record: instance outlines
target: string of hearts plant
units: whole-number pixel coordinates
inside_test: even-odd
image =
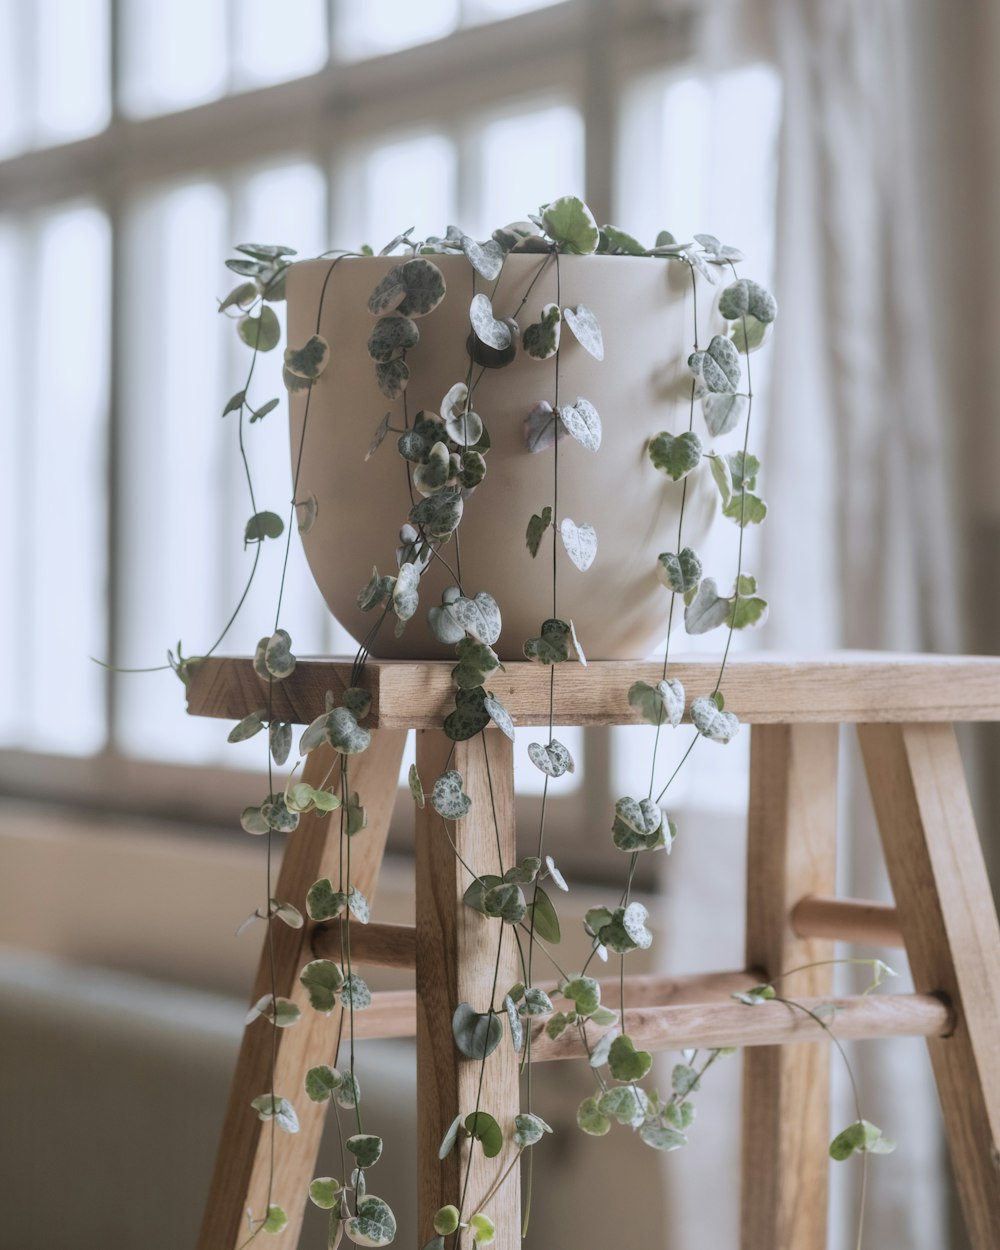
[[[599,226],[581,199],[565,196],[480,243],[451,226],[443,236],[416,241],[407,230],[379,254],[400,256],[356,313],[373,318],[367,347],[376,384],[392,407],[373,434],[369,457],[393,434],[402,463],[395,573],[374,573],[357,600],[374,621],[355,658],[350,688],[300,735],[300,758],[325,743],[336,761],[319,787],[295,780],[298,763],[280,785],[273,771],[288,764],[293,727],[272,715],[274,688],[297,663],[281,611],[293,523],[306,533],[318,515],[315,497],[298,495],[312,387],[327,366],[331,347],[319,333],[327,284],[347,253],[330,254],[314,335],[285,349],[283,377],[289,392],[306,392],[289,518],[258,508],[244,438],[280,401],[253,402],[249,394],[258,353],[278,348],[282,332],[272,305],[283,298],[291,248],[246,244],[228,265],[242,280],[220,305],[253,353],[246,383],[226,404],[223,415],[234,415],[252,514],[244,532],[255,572],[262,544],[284,538],[285,550],[274,620],[257,647],[253,665],[262,681],[262,707],[233,728],[231,742],[268,730],[268,795],[242,812],[243,828],[266,839],[265,903],[251,918],[266,921],[269,950],[275,924],[303,925],[300,907],[272,895],[273,834],[293,834],[303,812],[327,813],[340,824],[340,878],[316,881],[304,902],[312,921],[342,925],[342,962],[316,958],[300,972],[313,1009],[328,1014],[339,1006],[348,1062],[304,1071],[303,1095],[350,1113],[354,1131],[342,1139],[343,1178],[316,1177],[310,1199],[330,1212],[330,1246],[344,1235],[360,1246],[387,1246],[395,1236],[397,1222],[387,1203],[367,1189],[367,1174],[382,1155],[383,1139],[365,1124],[354,1042],[354,1015],[371,1003],[370,990],[351,964],[349,917],[366,924],[370,906],[351,878],[351,845],[366,827],[365,798],[352,788],[351,760],[369,747],[369,696],[360,683],[369,650],[391,618],[398,634],[420,609],[421,578],[435,562],[447,568],[451,585],[426,614],[435,638],[455,648],[454,703],[441,727],[453,744],[481,735],[489,771],[488,725],[514,738],[512,717],[488,685],[502,663],[494,649],[501,632],[501,604],[462,574],[460,525],[489,469],[489,418],[476,396],[483,377],[521,357],[537,361],[540,401],[524,415],[524,454],[551,456],[551,494],[525,522],[525,541],[532,558],[551,558],[551,604],[535,635],[523,640],[523,655],[549,671],[548,739],[528,746],[528,759],[544,776],[535,852],[516,863],[462,863],[469,879],[463,902],[497,924],[498,945],[513,931],[522,977],[510,987],[494,976],[490,1001],[454,1004],[453,1037],[458,1052],[484,1066],[506,1036],[526,1072],[524,1107],[512,1124],[501,1124],[479,1098],[455,1119],[440,1146],[443,1160],[462,1137],[494,1159],[509,1140],[529,1164],[525,1224],[530,1210],[532,1148],[552,1131],[533,1108],[531,1026],[541,1017],[550,1038],[575,1029],[587,1051],[596,1089],[577,1109],[581,1130],[600,1137],[617,1121],[655,1150],[670,1151],[685,1145],[701,1080],[725,1051],[688,1054],[672,1069],[669,1092],[647,1085],[653,1057],[629,1038],[626,1011],[605,1007],[591,964],[616,955],[624,985],[625,958],[653,944],[647,909],[631,896],[639,856],[671,849],[678,829],[661,804],[697,742],[728,743],[740,729],[721,688],[734,632],[764,623],[768,606],[744,566],[745,529],[764,520],[767,508],[756,487],[761,461],[751,450],[751,353],[762,345],[776,316],[775,299],[759,284],[737,274],[738,252],[706,234],[684,243],[663,231],[649,249],[615,226]],[[665,535],[655,573],[663,586],[666,647],[658,683],[634,682],[622,695],[654,729],[647,793],[618,798],[610,822],[613,844],[625,855],[623,880],[612,901],[585,913],[586,959],[568,970],[553,949],[563,938],[554,894],[569,887],[546,849],[546,803],[550,788],[576,767],[569,749],[555,738],[561,664],[587,662],[573,622],[560,614],[559,573],[563,558],[585,572],[596,558],[598,534],[560,512],[560,444],[567,438],[596,454],[604,438],[600,414],[585,396],[567,404],[559,390],[563,330],[597,361],[605,354],[599,317],[592,308],[562,302],[561,257],[593,255],[657,257],[689,273],[693,326],[687,429],[649,436],[645,449],[649,472],[664,474],[681,494],[676,534]],[[447,291],[436,255],[465,255],[472,272],[488,286],[469,302],[467,368],[442,395],[438,410],[409,411],[410,362]],[[723,515],[738,528],[735,578],[725,594],[684,537],[690,475],[706,461],[718,489]],[[459,1192],[437,1214],[427,1250],[490,1243],[496,1234],[489,1203],[513,1165],[508,1163],[485,1193],[470,1192],[468,1166]],[[690,635],[722,628],[725,639],[713,692],[690,702],[670,666],[670,633],[679,612]],[[408,777],[415,803],[432,805],[446,839],[471,808],[462,775],[449,762],[439,778]],[[292,1092],[275,1090],[273,1080],[247,1110],[270,1122],[273,1143],[299,1127]],[[493,303],[509,255],[537,255],[537,264],[518,301],[508,308]],[[833,1141],[834,1157],[885,1150],[890,1144],[857,1110],[857,1121]],[[249,1013],[251,1027],[294,1028],[300,1010],[272,988]],[[680,730],[687,710],[694,732],[678,764],[663,781],[658,760],[664,732]],[[286,1226],[272,1169],[266,1212],[249,1215],[247,1242]],[[726,279],[715,305],[723,326],[704,346],[699,340],[698,294]],[[557,296],[530,325],[518,321],[538,279],[554,270]],[[705,445],[695,426],[699,411],[710,440],[743,429],[740,449],[726,453]],[[536,981],[542,958],[558,973],[557,1003]],[[776,995],[772,984],[742,996],[750,1007]],[[179,648],[169,661],[184,679],[192,662]]]

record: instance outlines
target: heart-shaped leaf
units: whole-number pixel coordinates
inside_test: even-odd
[[[632,1086],[620,1086],[608,1090],[600,1095],[598,1102],[599,1108],[602,1113],[616,1120],[619,1124],[637,1128],[644,1122],[649,1105],[648,1098],[640,1088]]]
[[[737,735],[740,725],[738,718],[733,713],[720,710],[715,701],[707,696],[691,701],[691,719],[700,734],[709,740],[724,744],[729,742]]]
[[[693,373],[709,392],[718,393],[731,393],[737,389],[741,378],[741,371],[738,352],[730,340],[720,335],[714,335],[707,350],[692,353],[688,362]]]
[[[618,849],[627,852],[656,850],[665,845],[663,813],[656,803],[647,798],[639,800],[627,797],[618,800],[615,809],[615,817],[612,828],[613,842]]]
[[[707,427],[712,437],[719,437],[730,432],[738,426],[748,410],[748,397],[740,393],[727,393],[723,394],[707,394],[703,397],[702,406]]]
[[[268,538],[277,538],[284,532],[284,522],[276,513],[269,511],[257,512],[246,522],[244,538],[245,543],[260,542]]]
[[[399,314],[412,318],[422,317],[438,306],[444,298],[446,291],[446,284],[439,267],[426,258],[418,257],[405,262],[400,268],[400,275],[404,292],[401,301],[394,307]]]
[[[470,637],[463,637],[457,647],[459,663],[452,671],[452,679],[458,687],[471,689],[484,684],[490,674],[500,667],[500,660],[492,649]]]
[[[665,552],[659,555],[656,568],[657,579],[668,589],[677,593],[686,594],[697,587],[702,577],[702,563],[696,552],[691,547],[685,547],[678,553]]]
[[[376,363],[386,364],[414,346],[419,342],[420,334],[415,322],[408,317],[397,314],[390,314],[379,319],[375,324],[367,343],[368,353]]]
[[[555,200],[544,207],[541,214],[541,223],[546,233],[558,246],[561,251],[586,256],[596,251],[600,238],[600,232],[595,219],[584,202],[577,196],[566,196]]]
[[[568,661],[571,657],[571,631],[569,623],[556,618],[550,618],[542,623],[540,637],[527,639],[523,645],[523,653],[527,659],[544,664],[550,664]]]
[[[488,296],[482,292],[473,297],[470,306],[470,320],[476,336],[489,347],[502,350],[510,346],[512,337],[509,325],[494,316],[492,304]]]
[[[597,552],[597,535],[593,526],[588,523],[577,524],[568,517],[561,520],[560,533],[564,548],[572,563],[581,571],[586,571],[594,562]]]
[[[274,1120],[280,1129],[289,1133],[299,1132],[299,1121],[293,1105],[290,1101],[282,1097],[268,1093],[259,1096],[251,1101],[251,1106],[256,1110],[261,1121]]]
[[[344,1226],[347,1236],[357,1245],[364,1247],[383,1247],[389,1245],[396,1236],[396,1221],[389,1206],[382,1199],[367,1194],[364,1199],[358,1202],[357,1215],[344,1220]]]
[[[687,1138],[678,1130],[661,1124],[649,1123],[641,1126],[638,1131],[641,1139],[646,1145],[663,1152],[667,1152],[681,1148],[687,1144]]]
[[[577,1013],[582,1016],[588,1016],[600,1006],[601,992],[599,983],[593,978],[581,975],[564,982],[560,988],[560,992],[567,998],[574,1002]]]
[[[557,440],[566,436],[566,427],[549,402],[541,401],[529,412],[524,421],[524,437],[527,450],[532,453],[539,453],[553,446]]]
[[[552,518],[552,506],[546,506],[541,513],[532,515],[526,530],[526,545],[532,557],[536,557],[543,537],[551,524]]]
[[[289,810],[285,802],[284,795],[279,793],[270,795],[261,806],[260,811],[263,818],[268,824],[269,828],[280,832],[293,833],[299,824],[299,814]]]
[[[483,708],[495,725],[513,742],[515,736],[515,730],[513,720],[502,702],[490,693],[483,699]]]
[[[285,763],[289,755],[292,743],[292,724],[272,720],[269,729],[269,747],[272,758],[275,764],[280,767]]]
[[[284,355],[284,367],[291,373],[301,378],[311,381],[319,377],[325,368],[329,358],[329,344],[320,334],[313,334],[301,348],[286,348]]]
[[[735,346],[739,352],[748,354],[757,350],[766,342],[770,334],[771,326],[761,322],[752,316],[748,315],[733,323],[730,329],[730,336]]]
[[[488,646],[492,646],[499,638],[502,625],[500,611],[495,599],[486,592],[482,591],[476,593],[471,599],[460,595],[448,605],[453,619],[474,639]]]
[[[483,424],[481,419],[474,411],[468,410],[446,421],[446,431],[454,443],[464,447],[470,447],[480,442],[483,434]]]
[[[895,1142],[884,1135],[881,1129],[867,1120],[860,1120],[850,1125],[833,1139],[829,1148],[830,1157],[837,1161],[844,1161],[855,1153],[891,1153],[895,1148]]]
[[[380,1136],[369,1134],[357,1134],[348,1138],[344,1143],[347,1149],[354,1157],[359,1168],[368,1168],[374,1166],[381,1156],[383,1148],[383,1143]]]
[[[692,431],[687,431],[675,436],[663,430],[650,441],[648,451],[653,465],[675,481],[679,481],[699,465],[702,454],[702,443],[697,434]]]
[[[524,1029],[517,1006],[509,994],[504,999],[504,1006],[507,1014],[513,1048],[516,1054],[523,1048],[524,1038]]]
[[[333,1092],[333,1098],[339,1106],[345,1109],[353,1109],[360,1103],[361,1097],[360,1086],[356,1076],[348,1072],[342,1075],[341,1080]]]
[[[633,236],[615,226],[607,224],[600,228],[600,245],[598,250],[603,254],[617,254],[637,256],[647,255],[647,249]]]
[[[647,926],[649,912],[643,904],[636,902],[631,902],[624,910],[622,923],[626,931],[639,949],[648,949],[652,944],[653,936]]]
[[[250,739],[264,728],[264,718],[266,714],[266,709],[262,708],[249,714],[236,724],[227,737],[228,743],[235,743]]]
[[[766,324],[774,320],[777,313],[777,306],[773,295],[757,282],[747,279],[737,279],[723,290],[719,298],[718,311],[726,320],[735,321],[749,315],[754,317],[757,321]]]
[[[321,1065],[309,1069],[304,1079],[304,1089],[311,1101],[318,1102],[324,1102],[329,1100],[334,1090],[339,1087],[343,1079],[338,1070],[327,1065]]]
[[[401,396],[407,385],[410,374],[409,367],[402,357],[376,364],[375,373],[376,381],[380,391],[387,399],[394,400]]]
[[[642,1080],[648,1073],[652,1065],[652,1055],[648,1052],[636,1049],[630,1038],[623,1034],[616,1038],[610,1047],[608,1063],[612,1074],[616,1080],[631,1082]]]
[[[444,489],[417,503],[409,512],[409,520],[423,529],[428,538],[444,541],[449,538],[460,523],[464,508],[461,492],[456,490]]]
[[[431,798],[432,807],[445,819],[454,821],[463,818],[471,808],[472,802],[463,789],[463,778],[457,770],[448,770],[435,782]]]
[[[561,940],[561,928],[557,912],[554,905],[546,892],[541,886],[537,886],[535,890],[533,900],[529,907],[530,916],[529,924],[534,933],[544,941],[557,945]]]
[[[526,354],[537,360],[544,360],[553,357],[559,349],[561,325],[561,313],[557,304],[549,303],[543,307],[540,320],[525,327],[521,337],[522,346]]]
[[[685,701],[685,692],[682,683],[676,679],[669,679],[658,682],[654,687],[643,681],[636,681],[629,689],[628,697],[630,705],[637,708],[648,723],[660,725],[666,722],[675,727],[679,724],[683,716]]]
[[[297,1005],[287,998],[279,996],[276,1000],[272,994],[266,994],[251,1008],[246,1017],[247,1024],[260,1017],[266,1019],[280,1029],[289,1027],[299,1020],[301,1013]]]
[[[749,524],[760,524],[765,518],[767,514],[767,505],[761,497],[748,491],[740,490],[733,494],[729,501],[723,508],[723,515],[734,522],[742,528]]]
[[[376,316],[393,311],[399,306],[406,294],[406,286],[403,276],[403,265],[396,265],[386,273],[373,290],[368,302],[368,308],[371,313]]]
[[[451,475],[451,462],[449,448],[445,442],[437,441],[431,446],[423,462],[416,465],[413,471],[413,484],[422,495],[428,496],[433,494],[447,483]]]
[[[296,660],[291,651],[291,638],[285,630],[279,629],[269,638],[262,638],[258,643],[254,661],[255,670],[264,678],[272,677],[276,680],[282,680],[287,677],[294,671]]]
[[[334,889],[330,878],[323,878],[316,881],[307,892],[306,903],[308,914],[314,921],[323,921],[336,918],[347,906],[347,897],[345,893]]]
[[[453,741],[464,741],[473,737],[487,727],[491,718],[484,706],[486,695],[482,686],[471,690],[460,689],[455,692],[455,710],[446,717],[443,726],[444,733]]]
[[[463,233],[460,241],[461,249],[472,266],[478,273],[489,281],[495,280],[499,275],[503,265],[505,253],[502,247],[494,239],[481,244]]]
[[[549,1125],[538,1116],[532,1113],[522,1113],[515,1116],[513,1140],[515,1145],[522,1149],[536,1144],[545,1134],[553,1131]]]
[[[413,617],[419,604],[419,589],[420,569],[414,564],[404,564],[400,569],[393,590],[392,603],[393,609],[400,623],[404,623]]]
[[[524,918],[527,912],[527,904],[522,890],[516,883],[502,881],[496,885],[485,891],[483,897],[483,911],[488,917],[499,918],[509,924],[519,924]]]
[[[452,1028],[454,1040],[460,1052],[468,1058],[482,1061],[499,1045],[502,1036],[502,1023],[494,1012],[478,1013],[466,1002],[461,1002],[453,1013]]]
[[[684,619],[685,627],[688,633],[694,635],[706,633],[724,623],[730,608],[730,601],[719,596],[715,579],[706,578],[701,581],[695,594],[685,609]]]
[[[310,1200],[320,1209],[331,1210],[339,1205],[339,1196],[343,1191],[343,1187],[337,1179],[330,1177],[317,1177],[311,1181],[308,1192]]]
[[[260,807],[254,806],[247,806],[242,811],[240,819],[241,827],[248,833],[255,835],[267,834],[271,827],[264,816]]]
[[[600,1109],[597,1098],[592,1096],[585,1099],[580,1105],[577,1112],[577,1125],[584,1132],[593,1136],[603,1136],[610,1131],[611,1121]]]
[[[359,923],[364,924],[370,923],[370,904],[366,896],[356,886],[351,886],[348,896],[348,907],[351,913]]]
[[[252,282],[246,282],[240,284],[232,290],[228,294],[219,304],[218,311],[221,313],[234,306],[245,309],[255,302],[258,292],[256,284]]]
[[[312,1007],[323,1014],[329,1014],[337,1005],[337,996],[345,982],[344,975],[336,963],[326,959],[318,959],[306,964],[299,976],[300,983],[306,988]]]
[[[359,726],[355,717],[347,707],[334,708],[326,717],[326,741],[338,752],[345,755],[358,754],[367,749],[371,741],[371,732]]]
[[[492,1220],[483,1213],[479,1212],[469,1216],[469,1229],[472,1234],[474,1245],[490,1245],[496,1240],[496,1227]]]
[[[588,450],[597,452],[602,442],[602,425],[600,417],[594,405],[582,397],[578,397],[573,405],[560,407],[559,412],[560,419],[567,432],[578,442]]]
[[[549,875],[553,882],[561,891],[568,892],[569,887],[563,875],[556,865],[551,855],[545,855],[545,862]]]
[[[598,361],[603,361],[604,357],[603,338],[599,323],[594,313],[584,305],[580,304],[575,307],[563,308],[563,317],[581,346]]]
[[[561,743],[552,738],[548,744],[530,743],[527,749],[528,756],[534,765],[541,771],[551,777],[557,778],[567,773],[572,773],[575,769],[575,765],[569,750]]]
[[[281,337],[281,331],[277,316],[270,307],[262,306],[259,316],[243,316],[237,324],[237,331],[243,342],[256,351],[267,352],[277,346]]]
[[[503,1133],[496,1119],[487,1113],[481,1111],[470,1114],[465,1121],[465,1128],[469,1135],[481,1144],[486,1158],[494,1158],[500,1153],[503,1147]]]
[[[370,1006],[372,999],[371,992],[366,982],[357,974],[352,972],[345,978],[343,986],[340,992],[340,999],[343,1007],[353,1010],[362,1010]]]

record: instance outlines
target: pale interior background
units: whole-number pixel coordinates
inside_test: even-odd
[[[94,654],[127,665],[156,663],[179,636],[190,653],[210,643],[242,585],[243,498],[222,402],[237,387],[242,358],[213,308],[230,283],[220,260],[247,237],[286,242],[305,253],[459,223],[476,234],[568,191],[642,238],[708,230],[744,248],[747,273],[775,287],[782,315],[773,353],[754,359],[770,521],[751,553],[772,604],[771,624],[752,644],[811,652],[834,646],[997,651],[1000,449],[996,222],[1000,213],[1000,15],[984,0],[748,0],[723,6],[672,0],[431,0],[358,4],[345,0],[0,0],[0,579],[8,604],[9,658],[0,716],[0,1141],[4,1242],[28,1250],[179,1247],[193,1242],[258,940],[231,936],[260,893],[260,848],[238,829],[237,812],[260,791],[258,750],[225,746],[225,726],[187,721],[172,675],[114,677],[88,661]],[[587,1074],[561,1069],[551,1080],[550,1121],[566,1130],[536,1164],[544,1188],[529,1244],[617,1244],[610,1194],[641,1182],[627,1244],[678,1250],[736,1246],[736,1061],[706,1088],[689,1150],[660,1159],[618,1131],[611,1149],[570,1129]],[[688,836],[645,883],[659,928],[659,966],[691,971],[739,963],[746,737],[724,752],[695,752],[676,803]],[[919,1044],[902,1042],[858,1057],[868,1108],[901,1145],[872,1169],[867,1245],[960,1250],[928,1070]],[[553,842],[574,884],[567,914],[583,914],[608,855],[603,823],[583,819],[627,789],[642,730],[573,738],[583,774],[553,805]],[[412,1129],[412,1055],[407,1044],[381,1044],[367,1059],[372,1110],[403,1159]],[[856,894],[884,891],[864,796],[846,776],[844,885]],[[988,856],[996,863],[1000,736],[984,729],[964,739]],[[292,570],[300,653],[345,648],[299,561]],[[254,437],[261,497],[282,504],[289,490],[284,435],[277,413]],[[382,919],[407,919],[412,910],[404,801],[378,905]],[[851,1245],[854,1172],[837,1170],[831,1247]],[[269,602],[266,570],[226,648],[252,647]],[[408,1241],[406,1166],[385,1183]],[[731,562],[733,531],[719,533],[709,558]],[[527,771],[522,818],[538,814]]]

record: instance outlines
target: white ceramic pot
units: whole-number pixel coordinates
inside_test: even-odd
[[[465,594],[488,590],[500,605],[504,627],[496,649],[503,660],[521,658],[522,643],[552,614],[572,620],[589,659],[644,658],[666,634],[668,595],[654,575],[658,553],[675,550],[682,487],[653,468],[646,453],[647,440],[661,430],[687,429],[690,376],[686,363],[692,341],[690,279],[682,265],[653,258],[561,256],[549,262],[516,318],[522,329],[539,318],[543,304],[585,305],[596,314],[603,333],[605,360],[595,361],[563,325],[557,373],[555,358],[538,362],[522,353],[506,368],[485,371],[474,389],[474,404],[491,436],[486,478],[468,500],[458,532],[441,553],[460,570]],[[374,622],[355,602],[373,572],[395,574],[397,536],[410,507],[406,468],[391,433],[368,463],[364,460],[376,428],[388,410],[394,426],[403,425],[403,400],[388,401],[380,392],[366,345],[375,320],[366,307],[371,291],[399,257],[319,261],[296,263],[288,278],[288,343],[298,347],[317,331],[330,342],[331,356],[307,403],[304,391],[291,395],[291,442],[294,467],[303,438],[297,498],[315,495],[319,514],[302,541],[312,572],[334,616],[357,638]],[[555,611],[552,590],[552,534],[534,560],[526,549],[525,530],[531,515],[554,503],[553,450],[532,454],[524,446],[525,415],[542,399],[563,405],[585,396],[603,418],[603,442],[594,453],[567,437],[559,443],[558,516],[596,527],[598,553],[589,571],[579,572],[559,547]],[[422,408],[437,412],[448,389],[468,376],[469,303],[476,292],[491,289],[460,254],[431,257],[445,278],[448,293],[438,307],[417,321],[421,341],[406,354],[411,377],[404,397],[410,417]],[[454,651],[433,639],[425,615],[454,580],[436,560],[420,580],[421,607],[400,638],[393,636],[394,617],[388,617],[371,652],[386,658],[452,658]],[[711,521],[717,497],[706,465],[689,476],[683,543],[697,549]],[[525,254],[508,256],[492,303],[498,317],[513,315],[545,257]]]

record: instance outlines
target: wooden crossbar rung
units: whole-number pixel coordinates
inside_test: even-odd
[[[801,659],[756,653],[731,657],[726,669],[726,703],[748,724],[1000,721],[1000,657],[928,656],[841,652],[818,659]],[[454,701],[453,661],[368,661],[363,680],[373,699],[368,726],[378,728],[430,728],[439,727]],[[583,670],[575,666],[560,683],[559,716],[562,723],[583,726],[639,723],[642,717],[628,703],[626,690],[638,678],[654,684],[663,675],[661,662],[600,661]],[[187,690],[189,713],[236,720],[266,705],[265,688],[248,658],[211,657],[192,664]],[[299,659],[293,673],[271,690],[274,717],[306,725],[323,712],[327,690],[339,700],[351,679],[352,665],[345,661]],[[511,661],[491,679],[491,688],[518,725],[546,724],[549,713],[549,673],[539,664]],[[672,661],[672,673],[682,681],[690,699],[713,691],[719,665],[701,657],[681,656]]]
[[[806,1013],[833,1003],[837,1013],[824,1019],[840,1040],[901,1036],[943,1037],[954,1028],[954,1015],[947,1003],[935,996],[913,994],[801,1000],[801,1008],[777,1001],[751,1006],[737,1002],[645,1008],[626,1012],[626,1031],[637,1047],[650,1051],[777,1045],[822,1041],[830,1034]],[[544,1019],[533,1027],[532,1060],[578,1058],[587,1053],[577,1031],[570,1029],[553,1041],[544,1033]]]
[[[652,1005],[699,1003],[726,1000],[736,990],[747,989],[760,983],[761,975],[743,971],[727,971],[705,974],[670,977],[642,975],[626,978],[626,996],[630,1008],[648,1009]],[[410,990],[374,992],[372,1004],[368,1008],[354,1013],[354,1031],[357,1038],[398,1038],[414,1036],[416,1031],[416,993]],[[617,977],[601,981],[602,1001],[611,1006],[619,1005],[620,982]],[[554,982],[542,982],[540,987],[552,992],[557,988]],[[352,958],[356,957],[355,936],[352,928]],[[333,941],[326,938],[328,952],[333,950]],[[390,930],[396,926],[381,926]],[[357,926],[358,932],[366,926]],[[335,957],[325,953],[323,957]]]
[[[800,938],[820,938],[904,949],[904,943],[899,927],[895,907],[866,900],[817,896],[811,896],[801,899],[792,910],[790,917],[792,928]]]
[[[350,922],[349,943],[351,962],[366,966],[414,970],[416,963],[416,928],[411,925],[395,925],[371,922],[366,924]],[[328,926],[318,927],[314,932],[312,944],[316,956],[342,962],[342,923],[336,922]]]

